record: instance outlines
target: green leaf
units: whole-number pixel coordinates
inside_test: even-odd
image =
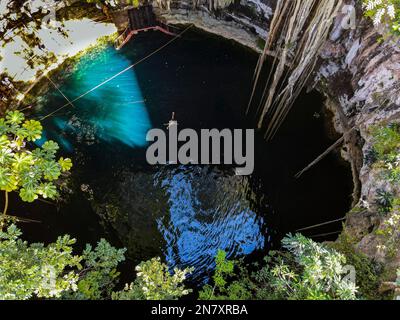
[[[28,141],[34,141],[41,138],[42,130],[43,128],[39,121],[33,120],[27,120],[23,125],[24,130],[23,135]]]
[[[0,136],[0,147],[4,147],[9,146],[10,142],[9,138],[5,135],[1,135],[3,136]]]
[[[32,154],[35,160],[38,161],[45,157],[46,155],[44,151],[41,148],[37,148],[32,151]]]
[[[22,137],[21,139],[18,135],[18,137],[10,142],[10,147],[14,150],[19,151],[25,146],[25,142]]]
[[[9,128],[9,127],[6,122],[4,118],[1,118],[0,121],[0,135],[2,135],[8,132]]]
[[[8,111],[6,114],[6,122],[10,124],[18,125],[22,123],[22,122],[25,118],[24,114],[22,112],[18,111]]]
[[[50,158],[53,158],[57,151],[58,151],[59,147],[57,143],[51,140],[50,140],[48,141],[47,141],[43,144],[42,149]]]
[[[32,168],[26,168],[28,169],[21,170],[19,173],[20,186],[24,188],[33,188],[33,189],[37,188],[39,181],[41,178],[41,172],[40,172],[36,170],[32,170]]]
[[[35,189],[31,188],[21,188],[19,194],[22,200],[28,202],[32,202],[38,198],[38,196],[35,191]]]
[[[54,199],[57,195],[58,193],[56,188],[54,184],[50,183],[42,183],[39,188],[38,191],[39,194],[43,196],[43,198],[47,198]]]
[[[8,165],[12,162],[14,157],[11,149],[7,148],[0,148],[0,164],[4,166]]]
[[[15,170],[20,171],[34,164],[33,156],[31,154],[23,153],[16,153],[18,154],[14,154],[14,158],[13,167]]]
[[[11,168],[4,167],[0,167],[0,189],[4,191],[10,192],[16,189],[18,184],[17,181],[13,175],[11,170],[9,169]]]
[[[72,163],[71,159],[67,158],[63,159],[65,158],[61,157],[58,162],[61,167],[62,172],[64,172],[69,171],[72,167],[73,166]]]
[[[45,161],[43,165],[43,170],[44,178],[47,180],[52,181],[58,179],[61,173],[60,166],[56,162],[50,161]]]

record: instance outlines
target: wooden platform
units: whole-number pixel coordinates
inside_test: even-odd
[[[150,30],[156,30],[172,36],[176,36],[176,34],[171,31],[169,26],[163,23],[157,19],[154,13],[151,5],[147,5],[137,8],[128,10],[129,25],[127,29],[116,39],[115,44],[115,49],[119,50],[127,43],[137,34],[140,32],[146,32]]]

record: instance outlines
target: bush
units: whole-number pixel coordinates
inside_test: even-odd
[[[390,124],[386,126],[377,126],[373,127],[371,132],[373,137],[373,147],[378,156],[378,160],[386,160],[390,156],[397,153],[400,147],[400,132],[398,124]]]
[[[30,148],[29,143],[40,139],[42,135],[42,125],[37,120],[25,120],[24,114],[18,111],[7,111],[5,118],[0,118],[0,190],[4,191],[6,200],[3,215],[6,216],[8,207],[8,193],[14,191],[18,192],[21,199],[27,202],[32,202],[40,196],[44,198],[54,199],[58,194],[56,187],[55,182],[62,174],[70,170],[73,162],[69,159],[60,158],[56,161],[56,154],[59,148],[58,144],[53,141],[46,141],[41,148]]]
[[[187,276],[187,274],[193,271],[191,268],[182,270],[175,268],[172,276],[168,270],[168,266],[160,261],[160,258],[154,258],[149,261],[143,262],[136,267],[137,275],[137,279],[131,284],[126,284],[124,290],[112,293],[112,300],[172,300],[177,299],[188,294],[192,291],[185,288],[183,283]]]
[[[219,249],[215,258],[216,264],[216,268],[212,279],[214,284],[212,285],[206,284],[199,293],[199,300],[246,300],[251,299],[251,288],[252,286],[246,271],[238,261],[231,261],[227,260],[227,253]]]
[[[400,0],[378,0],[380,1],[372,0],[362,0],[363,4],[364,14],[372,19],[375,26],[384,25],[388,28],[390,33],[397,35],[400,35]]]
[[[354,248],[354,243],[344,231],[339,237],[338,241],[331,244],[332,248],[343,254],[346,258],[346,262],[350,265],[354,266],[356,273],[356,284],[360,295],[362,299],[375,300],[379,300],[385,298],[385,297],[379,294],[379,288],[384,268],[382,264],[375,262],[361,252],[357,252]]]
[[[79,272],[79,280],[77,284],[77,290],[74,292],[70,292],[62,298],[69,299],[90,300],[109,299],[115,284],[118,281],[119,273],[117,269],[119,263],[125,260],[124,254],[127,249],[117,249],[112,246],[105,240],[101,239],[93,250],[91,245],[87,244],[85,249],[82,254],[83,270]]]
[[[10,225],[5,232],[0,231],[0,299],[15,300],[22,300],[34,298],[62,298],[95,299],[102,297],[113,284],[116,274],[114,270],[118,263],[124,259],[124,249],[114,249],[106,240],[101,240],[93,251],[89,245],[81,256],[73,254],[73,244],[77,241],[66,235],[58,238],[57,241],[46,246],[41,243],[28,244],[20,238],[22,232],[14,225]]]
[[[257,265],[252,266],[258,269],[250,275],[246,269],[237,267],[241,265],[226,259],[226,253],[219,251],[216,258],[217,266],[213,278],[214,286],[206,285],[200,292],[200,299],[224,299],[237,300],[241,299],[282,300],[321,300],[344,299],[356,299],[356,288],[354,283],[345,278],[345,267],[346,259],[342,254],[322,244],[317,243],[299,234],[294,236],[290,234],[281,241],[285,252],[273,251],[264,259],[265,263],[261,268]]]
[[[377,161],[376,166],[382,167],[384,170],[384,176],[388,181],[396,183],[400,181],[400,127],[396,124],[389,124],[391,125],[374,127],[372,130],[373,144],[373,148],[377,155]]]
[[[389,193],[382,189],[378,189],[377,191],[377,195],[375,199],[375,203],[378,207],[378,212],[382,215],[386,215],[391,211],[394,198],[393,194]]]
[[[380,245],[378,249],[382,251],[389,259],[395,257],[400,249],[400,198],[395,198],[392,202],[392,207],[390,211],[385,219],[378,228],[375,233],[382,238],[382,245]]]
[[[300,234],[293,236],[289,234],[282,242],[283,247],[289,251],[285,254],[277,253],[272,253],[266,260],[268,264],[256,274],[256,278],[260,284],[257,294],[259,298],[298,300],[331,300],[335,299],[344,300],[356,299],[356,288],[354,283],[344,277],[345,271],[346,258],[341,254],[334,250],[305,237]]]

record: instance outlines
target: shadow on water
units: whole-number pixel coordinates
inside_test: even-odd
[[[24,226],[25,236],[32,241],[54,241],[57,235],[67,233],[78,238],[80,247],[86,242],[94,243],[102,236],[118,246],[127,246],[131,264],[156,256],[163,256],[170,266],[194,266],[196,270],[193,278],[195,282],[203,282],[213,269],[213,259],[218,249],[226,250],[230,257],[252,255],[277,247],[282,236],[297,229],[343,216],[349,207],[352,188],[350,169],[332,154],[298,181],[293,178],[294,174],[328,146],[332,142],[326,133],[326,116],[322,110],[322,99],[316,94],[302,95],[276,138],[267,144],[257,132],[255,150],[255,173],[249,177],[235,176],[232,168],[203,166],[148,166],[145,160],[145,134],[149,128],[162,128],[170,118],[172,111],[176,113],[180,128],[253,128],[256,122],[245,115],[257,55],[238,45],[195,31],[191,31],[161,52],[74,103],[74,107],[69,107],[44,120],[45,138],[57,141],[62,147],[62,153],[73,157],[74,167],[65,201],[55,206],[40,202],[33,205],[17,204],[17,198],[13,197],[14,208],[28,217],[42,221]],[[94,50],[80,59],[73,69],[61,71],[57,76],[61,90],[72,100],[169,41],[167,36],[155,32],[139,35],[119,52],[110,47]],[[50,88],[46,94],[41,96],[35,114],[39,118],[66,103],[57,91]],[[340,224],[330,226],[330,231],[340,230]]]

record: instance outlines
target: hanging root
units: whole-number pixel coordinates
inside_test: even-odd
[[[275,58],[273,72],[265,85],[258,111],[259,115],[258,127],[262,128],[267,118],[268,122],[265,137],[268,139],[272,138],[284,120],[294,102],[306,84],[317,63],[319,51],[327,38],[335,17],[342,5],[343,0],[279,0],[271,23],[269,35],[263,52],[260,57],[255,70],[254,83],[248,107],[248,111],[250,110],[263,66],[268,52],[275,52],[275,57],[280,57],[279,61]],[[288,71],[286,65],[290,66]]]
[[[301,177],[302,175],[313,167],[323,159],[329,154],[343,143],[345,139],[345,135],[344,135],[340,138],[333,144],[320,155],[306,167],[295,175],[296,180],[297,179]],[[348,135],[353,129],[347,133]]]

